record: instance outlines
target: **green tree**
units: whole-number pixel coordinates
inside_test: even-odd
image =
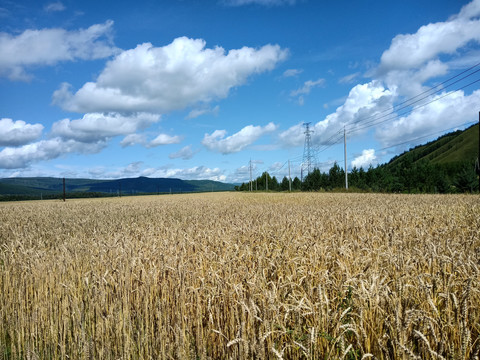
[[[279,185],[278,181],[274,175],[273,177],[269,179],[269,190],[274,191],[278,191],[279,189]]]
[[[297,177],[295,177],[292,182],[292,190],[301,190],[302,184],[301,180]]]
[[[455,186],[459,192],[472,192],[478,189],[478,179],[475,170],[474,166],[468,163],[465,163],[460,171],[456,177],[454,181]]]
[[[308,174],[305,178],[302,186],[302,190],[307,191],[316,191],[320,189],[321,187],[321,182],[322,178],[320,170],[316,167],[313,171]]]
[[[280,185],[280,189],[283,191],[288,191],[289,189],[289,180],[285,175]]]
[[[342,187],[344,186],[344,182],[345,174],[343,169],[335,162],[332,168],[330,168],[329,173],[329,187],[332,188],[337,188]]]

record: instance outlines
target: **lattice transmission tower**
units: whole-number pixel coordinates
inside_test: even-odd
[[[315,158],[311,146],[311,134],[314,132],[310,128],[311,121],[303,124],[305,128],[304,132],[305,136],[304,148],[303,159],[301,170],[301,176],[303,182],[303,177],[307,175],[314,169],[315,163]]]

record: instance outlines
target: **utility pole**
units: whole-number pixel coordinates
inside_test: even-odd
[[[479,178],[478,177],[479,187],[479,194],[480,192],[480,111],[479,114],[479,144],[478,155],[476,163],[476,172]]]
[[[251,158],[249,163],[250,175],[250,193],[252,190],[253,185],[252,182],[252,163]]]
[[[289,177],[289,190],[291,193],[291,179],[290,164],[290,160],[288,160]]]
[[[63,178],[63,200],[65,203],[66,199],[66,195],[65,182],[65,178]]]
[[[347,155],[346,138],[346,131],[344,126],[344,152],[345,170],[345,187],[348,191],[348,181],[347,164]]]
[[[268,190],[268,172],[265,172],[265,186],[267,192]]]

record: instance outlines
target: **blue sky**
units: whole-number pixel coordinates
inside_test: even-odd
[[[476,66],[480,61],[480,1],[435,0],[413,1],[240,0],[102,1],[20,1],[0,0],[0,177],[23,176],[48,176],[104,179],[142,176],[216,180],[230,182],[248,181],[250,160],[255,177],[266,171],[280,178],[288,174],[289,159],[292,176],[300,176],[304,149],[304,123],[311,122],[314,162],[324,171],[336,161],[344,167],[343,128],[347,135],[347,168],[381,164],[408,148],[435,138],[445,132],[466,127],[477,121],[480,101],[480,67]]]

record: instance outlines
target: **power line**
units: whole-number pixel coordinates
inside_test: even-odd
[[[376,151],[382,151],[391,148],[410,143],[414,141],[429,137],[433,135],[439,134],[444,132],[468,125],[474,124],[478,121],[470,121],[450,128],[441,130],[418,137],[399,143],[392,145],[379,149],[373,149]]]
[[[418,109],[440,100],[446,97],[450,96],[456,92],[461,90],[478,82],[480,82],[480,79],[478,79],[474,81],[455,90],[451,92],[447,93],[442,96],[436,98],[423,104],[406,111],[402,113],[396,115],[392,117],[381,121],[375,122],[367,122],[367,124],[370,124],[359,128],[353,129],[352,132],[357,132],[364,129],[384,123],[390,120],[393,120],[400,117],[401,116],[408,114]]]
[[[381,119],[390,115],[394,114],[400,110],[410,107],[415,104],[433,95],[434,94],[446,89],[451,86],[471,76],[480,71],[479,69],[455,81],[448,85],[437,90],[435,89],[447,83],[456,78],[480,65],[480,62],[473,66],[463,71],[456,75],[451,77],[443,82],[408,99],[394,106],[392,110],[388,109],[381,112],[353,122],[353,124],[359,123],[373,118],[375,118],[369,122]],[[421,98],[416,99],[422,95],[426,95]],[[461,89],[472,84],[469,84],[459,89]],[[386,113],[387,112],[387,114],[380,116],[378,115]],[[458,89],[453,92],[460,90]],[[414,99],[418,100],[413,101]]]
[[[382,118],[385,116],[366,122],[364,126],[355,128],[352,128],[348,131],[352,134],[371,127],[384,123],[388,121],[396,119],[404,115],[406,115],[412,112],[444,98],[450,96],[456,92],[461,90],[474,84],[480,82],[480,78],[463,86],[453,91],[447,93],[430,101],[401,113],[391,113],[387,115],[395,115],[380,121],[375,121]],[[338,135],[334,140],[327,144],[323,145],[322,149],[317,151],[317,154],[326,150],[332,146],[339,143],[343,136],[341,133],[343,129],[341,129],[327,140],[327,141],[331,139],[336,135]]]
[[[480,68],[441,88],[441,86],[446,84],[466,73],[480,66],[480,62],[467,69],[447,79],[441,83],[394,106],[393,110],[389,109],[374,115],[352,122],[343,124],[347,126],[354,124],[364,123],[364,126],[357,128],[352,128],[348,129],[350,133],[354,133],[364,129],[384,123],[388,121],[396,119],[411,112],[453,94],[480,81],[480,79],[478,79],[432,100],[401,113],[397,111],[408,108],[421,101],[473,75],[480,71]],[[341,131],[344,129],[340,129],[323,143],[325,144],[313,147],[317,154],[321,153],[337,143],[339,143],[343,136]],[[426,94],[429,94],[419,99],[416,98]],[[387,115],[383,113],[388,112]],[[440,87],[440,89],[434,90]]]

